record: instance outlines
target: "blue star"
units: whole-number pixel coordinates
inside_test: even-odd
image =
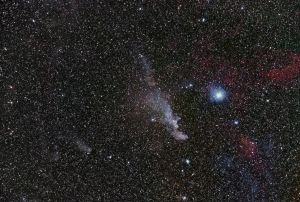
[[[234,125],[239,125],[239,121],[238,120],[234,120],[233,124],[234,122]]]
[[[226,100],[228,96],[228,92],[220,85],[212,85],[211,87],[210,85],[209,92],[210,100],[211,102],[219,104],[225,101],[226,101]]]

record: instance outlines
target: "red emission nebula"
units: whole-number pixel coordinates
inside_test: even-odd
[[[195,50],[193,56],[194,65],[188,76],[202,84],[206,85],[211,82],[218,82],[223,84],[230,89],[231,95],[231,100],[235,105],[238,108],[243,106],[249,97],[248,93],[255,89],[259,90],[272,85],[282,85],[292,89],[295,85],[297,80],[296,79],[300,74],[300,54],[296,54],[285,50],[265,49],[261,49],[254,51],[254,54],[247,58],[227,59],[224,57],[217,57],[210,53],[211,48],[205,47],[208,45],[200,46],[201,47]]]
[[[243,116],[243,109],[246,107],[251,91],[256,90],[260,91],[269,86],[280,85],[289,88],[293,88],[296,84],[297,78],[300,74],[300,54],[296,54],[285,50],[265,49],[261,49],[254,51],[254,54],[250,57],[231,59],[233,58],[227,59],[224,57],[216,56],[208,51],[212,49],[211,45],[203,45],[197,48],[192,57],[194,62],[189,77],[206,87],[211,82],[217,82],[222,84],[230,90],[230,99],[234,107]],[[249,134],[245,134],[238,130],[235,130],[234,134],[229,135],[229,139],[234,142],[240,160],[250,163],[254,172],[257,175],[262,175],[267,176],[268,170],[267,165],[260,153],[258,145],[255,141]],[[260,182],[262,187],[266,187],[267,182]]]

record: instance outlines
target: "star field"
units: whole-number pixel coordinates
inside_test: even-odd
[[[211,0],[189,1],[149,1],[145,0],[131,1],[30,0],[18,1],[2,0],[0,8],[0,81],[1,85],[0,110],[0,201],[204,201],[300,201],[300,94],[299,87],[300,65],[300,5],[298,1],[271,0],[267,1],[225,1]]]

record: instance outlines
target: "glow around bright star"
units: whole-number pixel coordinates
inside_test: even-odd
[[[215,86],[211,86],[209,90],[210,101],[216,103],[220,103],[224,102],[227,98],[228,93],[227,92],[222,86],[217,86],[213,85]]]
[[[234,124],[237,125],[239,125],[239,121],[238,120],[234,120]]]
[[[217,91],[214,96],[216,98],[214,99],[219,99],[219,100],[224,98],[225,94],[221,91]]]

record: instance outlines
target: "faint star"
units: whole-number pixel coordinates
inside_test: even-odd
[[[204,18],[198,19],[198,22],[204,22],[202,23],[206,22],[206,18],[202,17]]]
[[[192,89],[194,85],[192,82],[193,81],[184,81],[181,87],[183,89],[188,89],[186,90],[191,89]]]
[[[188,158],[187,160],[186,158],[185,163],[189,165],[191,162]]]

